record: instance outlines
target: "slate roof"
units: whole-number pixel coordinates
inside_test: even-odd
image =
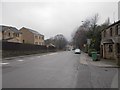
[[[9,29],[14,32],[17,33],[21,33],[17,28],[8,26],[0,25],[0,31],[4,31],[8,29]]]
[[[120,20],[116,21],[118,22],[115,22],[107,27],[101,30],[101,32],[102,32],[111,27],[115,25],[120,23]]]
[[[119,23],[120,23],[120,20],[110,25],[105,29],[107,29]]]
[[[107,40],[103,40],[102,43],[111,44],[113,44],[114,43],[112,39],[105,39]]]
[[[23,27],[23,28],[28,30],[34,34],[43,36],[45,36],[36,31],[28,28]]]

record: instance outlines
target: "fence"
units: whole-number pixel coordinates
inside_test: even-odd
[[[56,51],[56,48],[52,46],[47,47],[46,45],[40,45],[26,44],[20,43],[6,42],[0,42],[0,45],[2,45],[2,48],[0,48],[2,51],[2,57],[16,56],[30,54],[43,53],[47,52],[51,52]]]

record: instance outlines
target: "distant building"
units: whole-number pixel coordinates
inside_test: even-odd
[[[50,39],[46,39],[45,42],[45,44],[47,47],[51,46],[55,47],[54,43],[53,45],[54,41],[51,37]]]
[[[120,0],[118,3],[118,20],[120,20]]]
[[[101,56],[106,59],[112,59],[117,61],[117,65],[119,63],[120,65],[120,20],[112,24],[102,31],[102,35],[101,46]]]
[[[44,35],[43,35],[38,32],[31,29],[29,29],[24,27],[19,30],[22,32],[22,43],[26,43],[40,45],[44,45]]]
[[[66,50],[70,51],[71,50],[73,49],[73,46],[69,44],[67,45],[66,46]]]
[[[21,43],[21,38],[22,34],[18,29],[14,27],[6,26],[1,25],[0,28],[0,38],[1,36],[0,40],[8,42],[12,42]]]

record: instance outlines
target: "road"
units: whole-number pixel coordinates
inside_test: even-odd
[[[80,59],[82,59],[84,55],[83,54],[74,54],[74,52],[72,51],[66,51],[62,52],[57,52],[44,55],[34,55],[29,57],[17,58],[13,59],[15,60],[4,60],[2,67],[2,87],[5,88],[111,88],[112,83],[115,76],[117,72],[117,68],[101,68],[90,65],[84,65],[80,63]]]

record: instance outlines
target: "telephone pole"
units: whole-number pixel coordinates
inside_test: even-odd
[[[120,20],[120,0],[118,3],[118,20]]]

